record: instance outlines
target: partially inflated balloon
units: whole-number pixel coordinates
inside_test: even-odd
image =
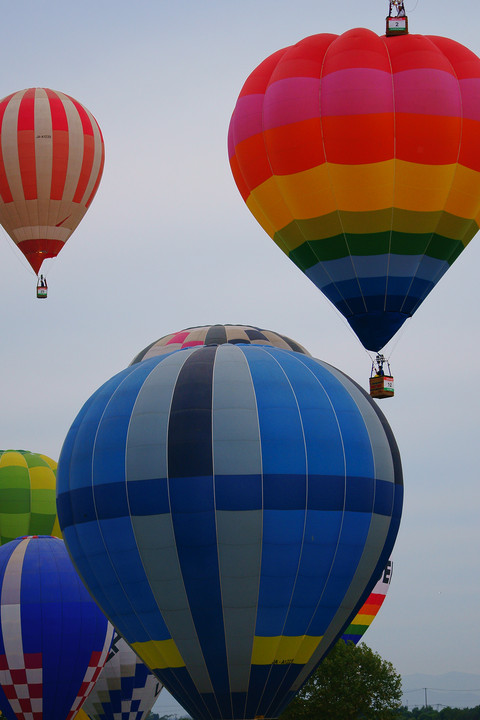
[[[361,640],[375,618],[383,603],[390,585],[393,569],[393,564],[390,559],[382,572],[380,579],[379,579],[362,607],[342,636],[342,639],[346,642],[350,641],[356,644]]]
[[[399,525],[403,488],[399,452],[387,421],[371,399],[341,371],[306,355],[269,346],[224,343],[216,346],[192,347],[134,364],[111,379],[87,401],[68,433],[59,462],[57,492],[58,518],[72,558],[91,593],[122,635],[182,706],[196,719],[276,717],[332,646],[364,602],[389,557]]]
[[[180,349],[202,345],[207,345],[228,343],[237,344],[243,343],[248,344],[269,345],[285,349],[289,349],[309,355],[308,351],[298,343],[287,337],[272,331],[248,325],[225,325],[217,324],[188,328],[162,337],[145,348],[132,360],[131,364]]]
[[[57,255],[80,222],[91,204],[101,179],[104,163],[104,145],[100,128],[91,113],[75,99],[63,93],[44,88],[31,88],[11,94],[0,101],[0,222],[37,274],[44,260]]]
[[[111,649],[104,667],[98,678],[92,691],[82,707],[83,711],[93,720],[145,720],[162,689],[162,685],[157,678],[153,675],[119,634],[115,633]]]
[[[480,60],[464,46],[446,38],[416,35],[379,37],[367,29],[355,29],[341,35],[317,34],[273,54],[254,70],[242,89],[231,120],[229,132],[229,157],[235,181],[249,209],[274,241],[343,314],[367,350],[379,351],[418,307],[479,229],[480,213]]]
[[[57,463],[45,455],[22,450],[0,450],[0,545],[23,535],[52,535],[62,537],[58,523],[56,505],[56,473]]]
[[[63,541],[57,538],[42,536],[17,539],[0,547],[0,709],[9,720],[71,720],[91,690],[106,660],[113,634],[113,628],[99,609],[83,585],[69,557]]]

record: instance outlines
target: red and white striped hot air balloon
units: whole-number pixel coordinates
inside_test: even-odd
[[[45,88],[29,88],[10,95],[0,101],[0,223],[27,259],[37,275],[44,260],[57,255],[82,219],[94,197],[102,175],[104,163],[104,142],[99,126],[92,114],[76,100],[66,94]]]

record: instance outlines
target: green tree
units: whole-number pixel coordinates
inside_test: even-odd
[[[322,662],[281,716],[281,720],[392,720],[398,718],[401,705],[401,677],[396,672],[392,664],[382,659],[379,655],[363,644],[356,646],[351,642],[347,644],[340,640]]]

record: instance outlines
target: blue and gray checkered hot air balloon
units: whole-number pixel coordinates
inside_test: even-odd
[[[131,646],[195,720],[276,718],[349,624],[369,594],[391,552],[399,526],[403,493],[401,462],[393,434],[381,411],[359,386],[338,370],[305,354],[269,346],[230,343],[181,349],[132,365],[109,380],[86,402],[67,435],[58,465],[57,500],[60,525],[73,560],[95,599]]]
[[[114,629],[92,599],[78,576],[62,540],[48,536],[32,536],[11,541],[0,547],[0,709],[7,720],[71,720],[91,690],[106,660]]]

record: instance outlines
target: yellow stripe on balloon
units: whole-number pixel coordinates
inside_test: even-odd
[[[354,622],[352,624],[353,627],[357,625],[370,625],[375,617],[376,617],[376,615],[368,614],[361,614],[359,613],[355,618]]]
[[[246,202],[247,206],[254,216],[271,238],[278,229],[286,226],[294,219],[280,194],[274,177],[271,177],[260,185],[255,188],[250,194]]]
[[[39,455],[53,471],[56,471],[58,463],[47,456],[39,453]]]
[[[332,227],[322,231],[322,237],[328,237],[338,234],[338,218],[334,219],[337,212],[352,213],[352,223],[344,224],[343,232],[358,231],[358,213],[362,213],[367,224],[373,223],[374,228],[365,227],[364,232],[380,232],[391,229],[408,232],[412,232],[412,218],[407,220],[398,227],[391,227],[391,207],[395,208],[395,212],[414,212],[424,216],[425,229],[416,225],[415,232],[436,232],[451,237],[458,237],[458,230],[452,234],[438,227],[440,213],[444,212],[463,221],[467,219],[478,219],[480,212],[480,173],[456,164],[440,165],[423,165],[394,159],[370,164],[346,165],[327,163],[306,171],[285,176],[273,176],[253,190],[247,201],[247,205],[257,220],[271,237],[296,220],[332,217]],[[290,243],[290,251],[305,241],[299,235],[297,244]],[[370,220],[366,213],[375,213]],[[381,217],[377,213],[386,213]]]
[[[328,164],[329,172],[335,195],[337,209],[356,212],[375,211],[384,209],[393,206],[395,169],[395,160],[390,160],[385,162],[357,165]]]
[[[132,643],[131,647],[141,658],[147,666],[156,670],[159,669],[185,667],[185,663],[183,660],[173,639],[161,641],[152,641]]]
[[[444,210],[454,178],[456,168],[456,164],[444,165],[423,165],[397,160],[395,164],[395,187],[394,206],[410,211],[429,212]]]
[[[310,636],[299,636],[289,637],[285,636],[265,637],[255,636],[252,653],[252,665],[259,665],[286,664],[299,664],[303,665],[309,661],[319,644],[323,636],[318,637]]]
[[[334,166],[323,164],[314,168],[295,174],[275,177],[277,190],[281,193],[292,216],[298,219],[308,219],[333,212],[338,208],[338,203],[334,194],[330,169]]]
[[[30,474],[31,488],[32,490],[43,489],[55,490],[56,486],[56,478],[54,473],[50,467],[35,466],[30,468]]]
[[[0,467],[6,466],[10,466],[28,467],[27,463],[23,455],[16,451],[5,451],[0,457]]]
[[[444,209],[451,214],[459,217],[472,219],[477,217],[480,212],[480,172],[458,165],[456,170],[452,187]]]

